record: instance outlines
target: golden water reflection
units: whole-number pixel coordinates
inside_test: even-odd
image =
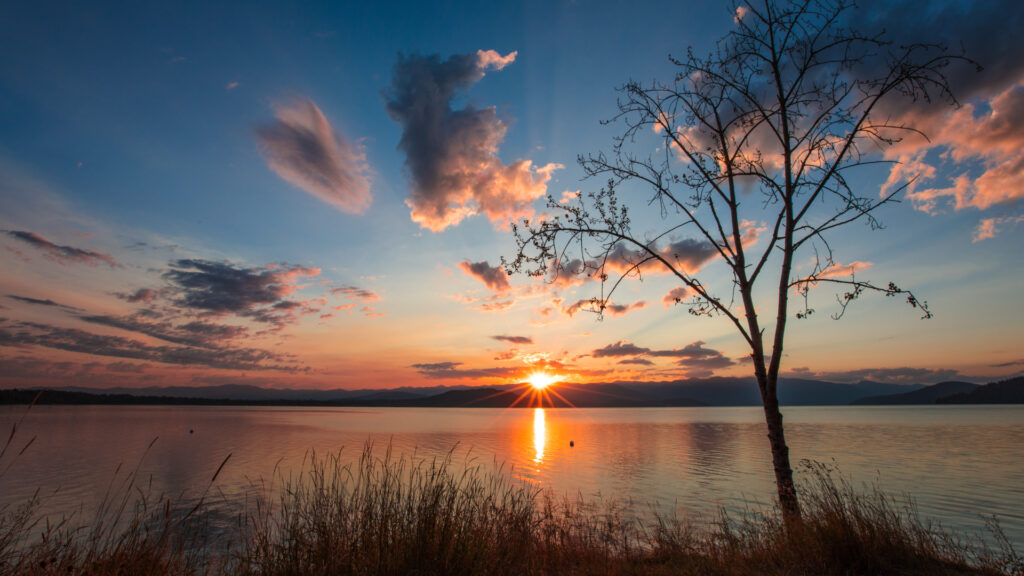
[[[539,464],[543,461],[546,438],[545,409],[539,407],[534,409],[534,414],[533,437],[535,453],[534,462]]]

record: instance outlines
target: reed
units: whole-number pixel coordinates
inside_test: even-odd
[[[150,496],[133,469],[115,478],[94,518],[69,517],[50,523],[38,516],[39,497],[17,507],[0,510],[0,574],[205,574],[280,575],[335,574],[384,575],[537,574],[617,575],[622,574],[739,575],[964,574],[1024,576],[1024,563],[995,525],[996,549],[957,537],[921,519],[909,498],[895,499],[875,490],[858,491],[831,467],[807,463],[802,488],[805,522],[788,530],[777,511],[750,511],[737,517],[721,511],[711,523],[656,512],[639,518],[630,503],[561,498],[515,480],[502,466],[454,459],[454,451],[437,458],[395,455],[388,446],[379,456],[369,444],[354,462],[338,454],[309,454],[298,476],[273,479],[245,509],[231,538],[214,542],[205,519],[206,496],[186,505]],[[0,452],[0,471],[5,470],[14,450]],[[226,460],[211,478],[212,487]]]

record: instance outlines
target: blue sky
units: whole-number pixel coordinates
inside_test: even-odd
[[[0,225],[3,230],[0,362],[8,366],[0,387],[74,380],[90,385],[237,382],[300,387],[346,387],[510,381],[532,368],[553,368],[578,381],[745,374],[744,345],[726,324],[661,304],[672,283],[662,276],[629,283],[620,291],[622,303],[643,303],[616,317],[561,313],[569,303],[599,294],[596,283],[578,284],[559,293],[519,275],[506,290],[482,282],[480,261],[492,270],[515,249],[503,218],[542,210],[535,193],[596,190],[602,183],[583,179],[576,155],[608,150],[622,126],[600,124],[616,112],[616,87],[629,80],[670,80],[675,70],[666,57],[693,47],[704,52],[736,23],[726,4],[582,2],[252,5],[239,8],[209,2],[166,5],[35,3],[0,7]],[[934,169],[908,200],[882,214],[888,228],[873,232],[856,224],[836,238],[841,263],[866,262],[872,277],[909,286],[929,301],[937,316],[927,322],[885,298],[864,299],[839,323],[822,315],[793,325],[786,368],[808,376],[925,381],[954,377],[989,378],[1018,373],[1024,365],[1022,283],[1021,147],[1024,67],[1008,33],[1022,24],[1021,7],[1011,3],[868,4],[854,17],[912,36],[927,28],[946,41],[960,40],[987,71],[953,75],[966,107],[917,118],[935,137],[932,145],[905,146],[889,154],[910,169]],[[481,156],[493,170],[488,185],[524,178],[492,201],[492,219],[476,195],[463,216],[445,226],[416,218],[418,201],[450,193],[416,184],[401,137],[407,127],[389,113],[400,57],[423,67],[436,54],[436,62],[474,61],[449,105],[487,132],[494,146]],[[356,180],[327,186],[355,204],[340,208],[309,190],[311,159],[296,164],[290,128],[307,128],[315,115]],[[697,343],[731,361],[707,373],[663,365],[647,370],[596,361],[593,351],[622,340],[651,349],[679,349]],[[228,308],[182,308],[185,272],[209,292],[235,289],[187,262],[219,263],[260,290],[254,300]],[[887,168],[864,174],[862,186],[878,189],[889,175]],[[90,336],[117,338],[114,349],[84,346]],[[241,352],[237,363],[211,363],[208,356]],[[826,313],[833,294],[822,290],[816,304]],[[206,337],[182,345],[182,333],[205,331]],[[186,356],[168,355],[167,346],[189,346]],[[238,328],[219,340],[214,325]],[[415,149],[433,166],[430,145]],[[645,204],[643,190],[626,191]],[[657,224],[657,214],[638,220]]]

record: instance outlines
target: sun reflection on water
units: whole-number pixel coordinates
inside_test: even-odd
[[[535,452],[534,462],[539,464],[543,461],[546,438],[545,412],[544,408],[534,408],[534,415],[533,436]]]

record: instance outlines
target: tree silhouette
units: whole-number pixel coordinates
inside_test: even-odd
[[[601,294],[590,302],[600,314],[623,279],[657,271],[671,273],[681,286],[673,294],[693,315],[726,317],[746,341],[763,404],[781,510],[787,523],[799,521],[800,513],[777,394],[791,296],[803,299],[795,317],[813,314],[805,299],[810,288],[824,284],[839,286],[837,319],[861,295],[871,291],[902,298],[929,318],[928,304],[894,283],[876,284],[845,273],[834,258],[830,241],[836,229],[860,221],[879,228],[876,211],[897,199],[909,182],[887,189],[860,190],[853,172],[883,162],[879,153],[915,128],[899,120],[899,111],[910,105],[956,105],[942,70],[958,57],[939,45],[893,45],[881,35],[865,35],[845,25],[855,13],[853,3],[845,0],[769,0],[733,4],[735,26],[708,55],[669,59],[678,69],[672,82],[623,85],[614,121],[626,126],[611,151],[578,158],[588,177],[608,177],[606,188],[560,201],[548,196],[548,214],[534,221],[524,220],[513,226],[517,249],[514,259],[502,259],[508,273],[522,272],[534,276],[584,274],[600,280]],[[637,234],[632,228],[628,203],[659,210],[660,226],[655,232]],[[719,261],[731,271],[731,282],[716,287],[702,266]],[[794,259],[804,253],[813,256],[814,267],[808,273],[795,274]],[[775,304],[765,311],[754,304],[766,300]]]

